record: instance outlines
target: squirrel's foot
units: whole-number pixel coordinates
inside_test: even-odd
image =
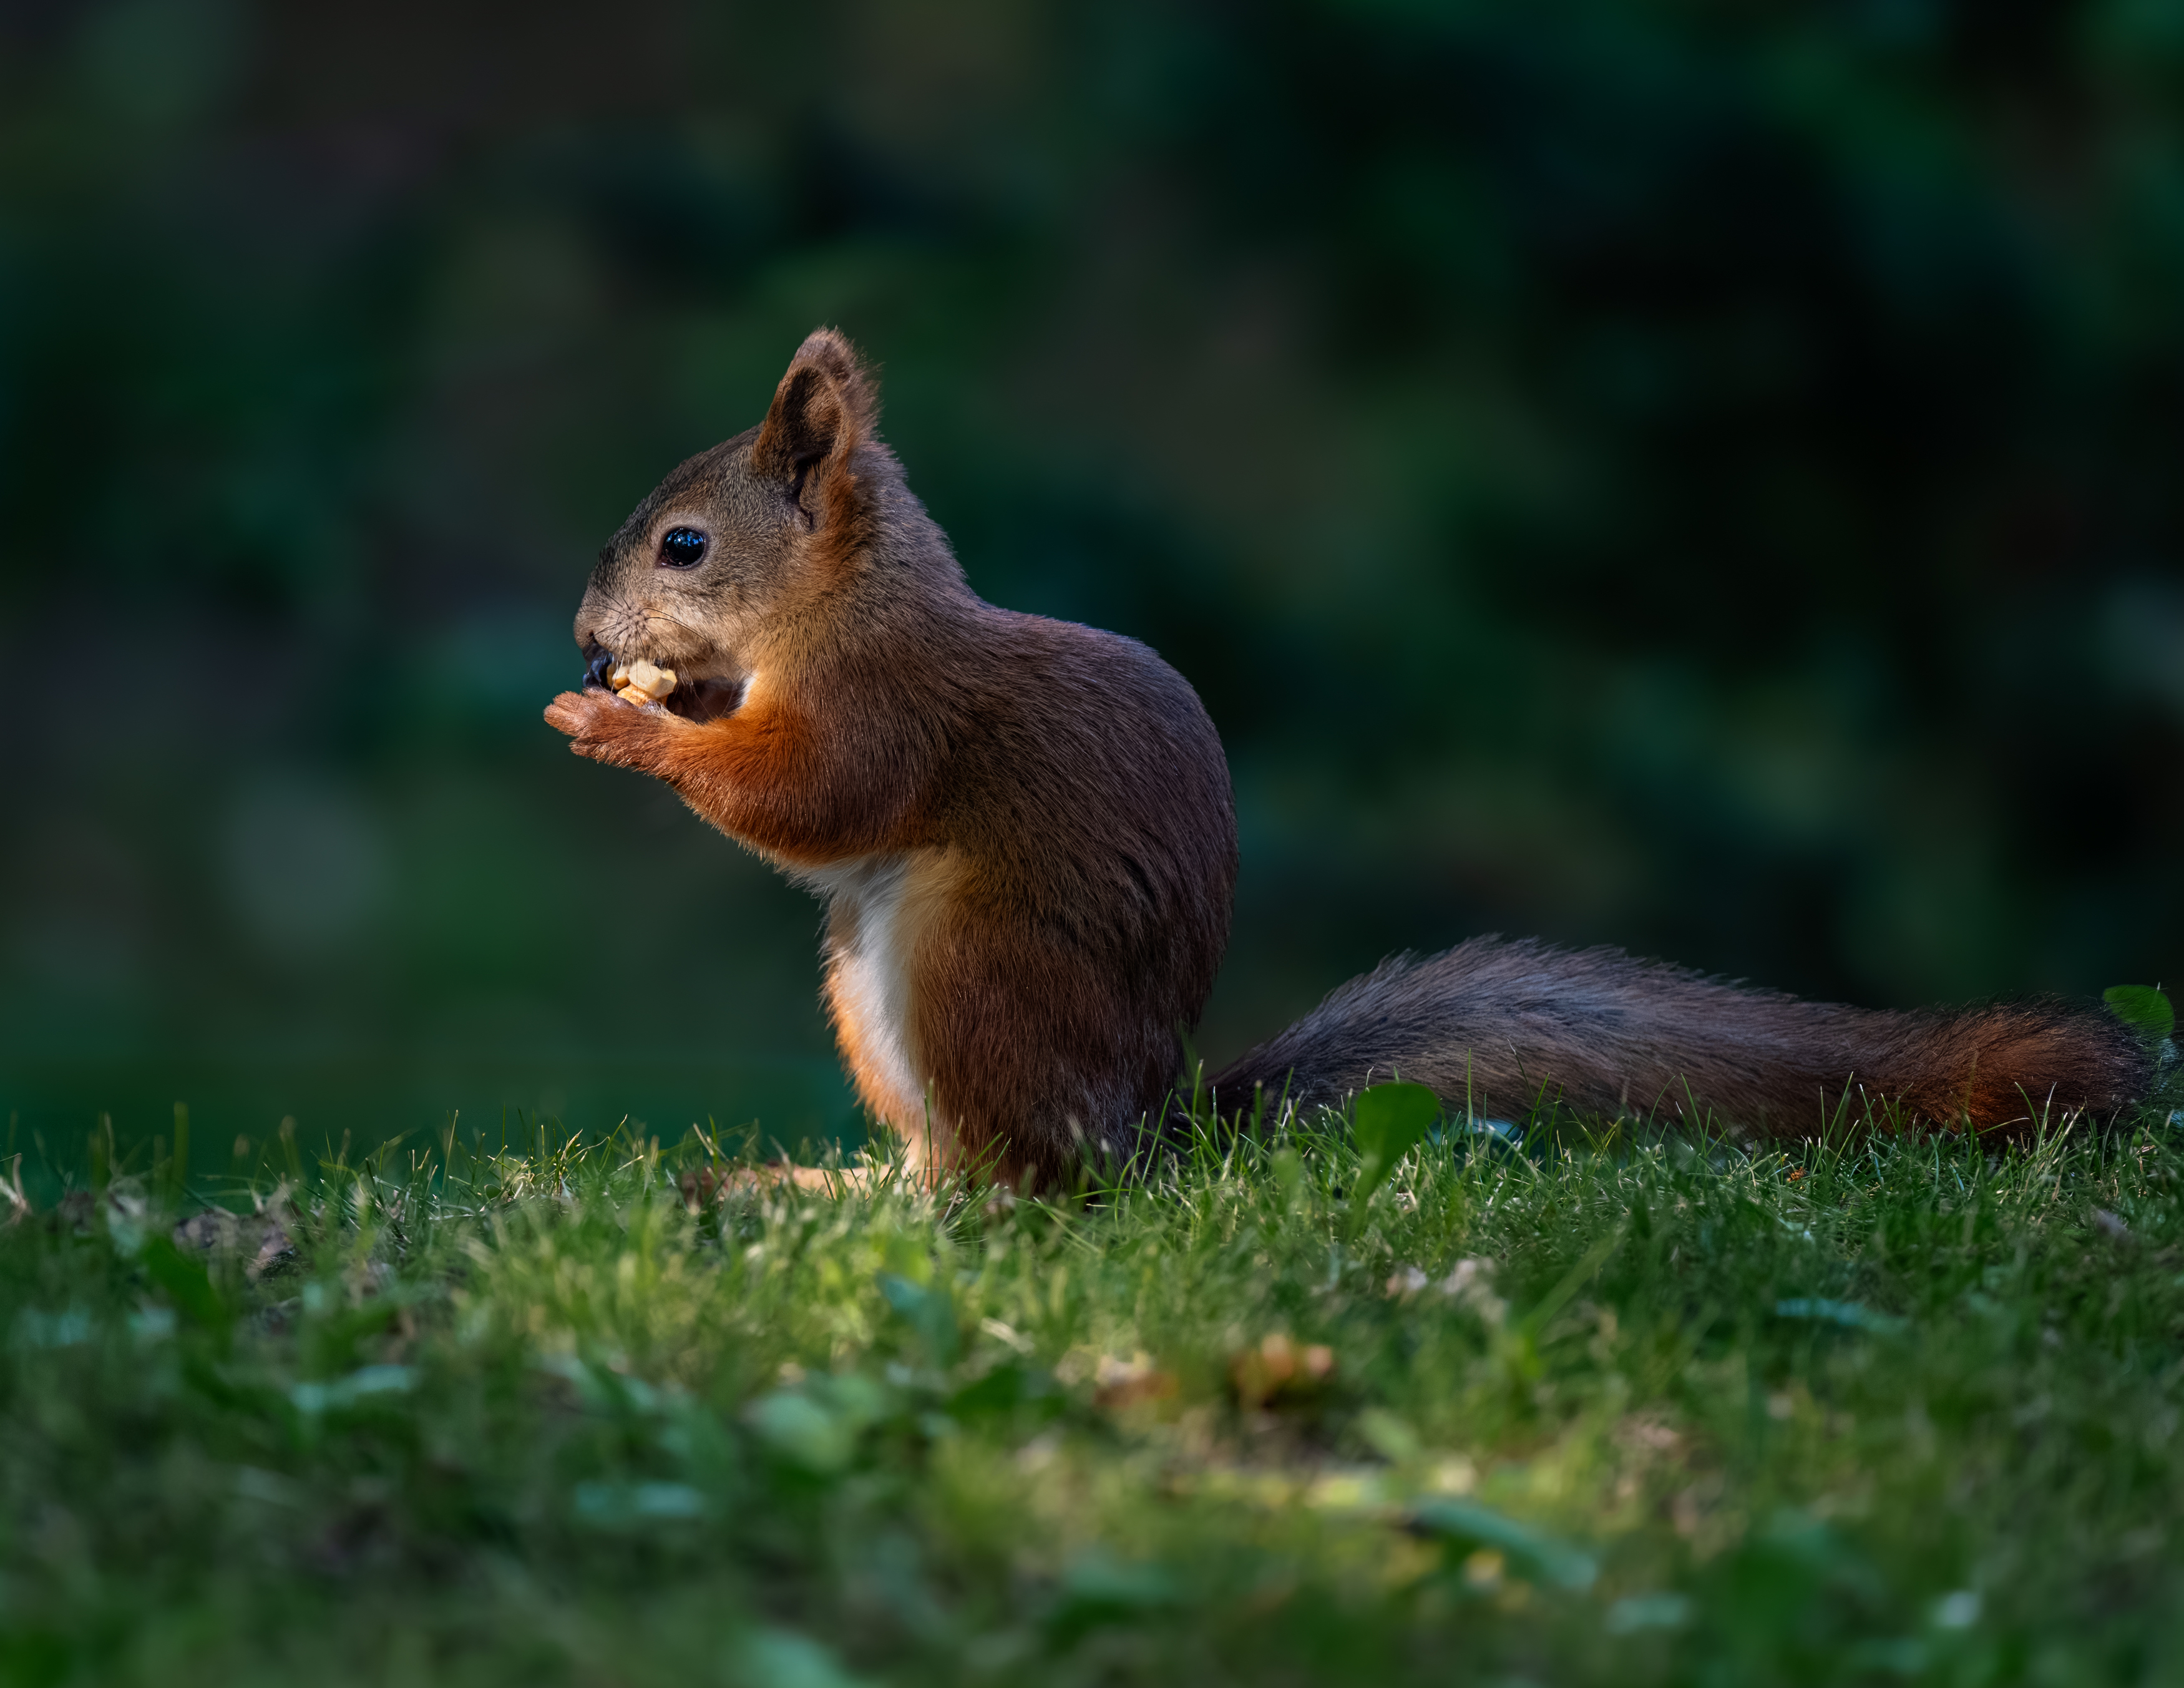
[[[781,1160],[754,1166],[723,1167],[701,1167],[684,1172],[678,1184],[687,1206],[694,1213],[731,1195],[764,1193],[787,1187],[836,1197],[871,1195],[881,1184],[871,1167],[858,1165],[825,1167],[800,1166]]]

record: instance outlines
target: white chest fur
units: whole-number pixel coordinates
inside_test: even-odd
[[[930,913],[928,865],[919,854],[866,857],[803,875],[829,900],[827,996],[843,1049],[865,1103],[916,1141],[926,1126],[926,1088],[913,1038],[913,962],[916,942]]]

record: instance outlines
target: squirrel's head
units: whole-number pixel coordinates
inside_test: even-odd
[[[677,671],[681,682],[667,705],[701,718],[731,709],[769,641],[794,635],[798,608],[839,588],[865,562],[879,526],[881,499],[900,485],[899,469],[876,435],[877,390],[850,343],[834,330],[817,330],[799,347],[761,425],[682,463],[641,504],[603,549],[576,618],[575,632],[597,685],[614,663],[644,660]]]

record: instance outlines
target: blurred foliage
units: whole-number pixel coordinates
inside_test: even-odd
[[[794,1128],[838,1124],[845,1108],[816,1004],[812,908],[644,784],[571,760],[537,711],[576,669],[566,629],[593,549],[670,465],[755,420],[800,335],[838,322],[884,365],[889,436],[988,597],[1145,637],[1200,687],[1231,749],[1245,840],[1236,947],[1201,1041],[1218,1056],[1388,950],[1496,928],[1619,944],[1797,989],[1886,1003],[2159,978],[2184,933],[2176,875],[2184,660],[2184,13],[2176,1],[1707,0],[744,6],[16,0],[0,8],[0,629],[18,669],[0,856],[0,1106],[98,1106],[120,1060],[300,1063],[283,1108],[331,1106],[319,1061],[404,1075],[416,1106],[544,1100],[587,1062],[716,1059],[722,1123],[746,1105],[729,1072],[748,1054],[793,1075],[763,1106]],[[417,1100],[452,1061],[476,1078]]]

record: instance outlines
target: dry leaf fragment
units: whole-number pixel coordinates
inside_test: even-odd
[[[1330,1348],[1323,1345],[1297,1345],[1284,1332],[1268,1334],[1256,1347],[1247,1348],[1231,1360],[1230,1376],[1240,1403],[1248,1408],[1261,1407],[1281,1395],[1306,1394],[1322,1385],[1334,1372],[1334,1359]]]
[[[1156,1368],[1149,1356],[1140,1351],[1127,1361],[1106,1355],[1100,1358],[1095,1375],[1094,1405],[1110,1410],[1172,1397],[1178,1392],[1178,1380],[1173,1374]]]
[[[1386,1280],[1385,1292],[1390,1297],[1399,1298],[1414,1295],[1425,1289],[1430,1281],[1425,1273],[1416,1266],[1406,1265],[1398,1267]]]

